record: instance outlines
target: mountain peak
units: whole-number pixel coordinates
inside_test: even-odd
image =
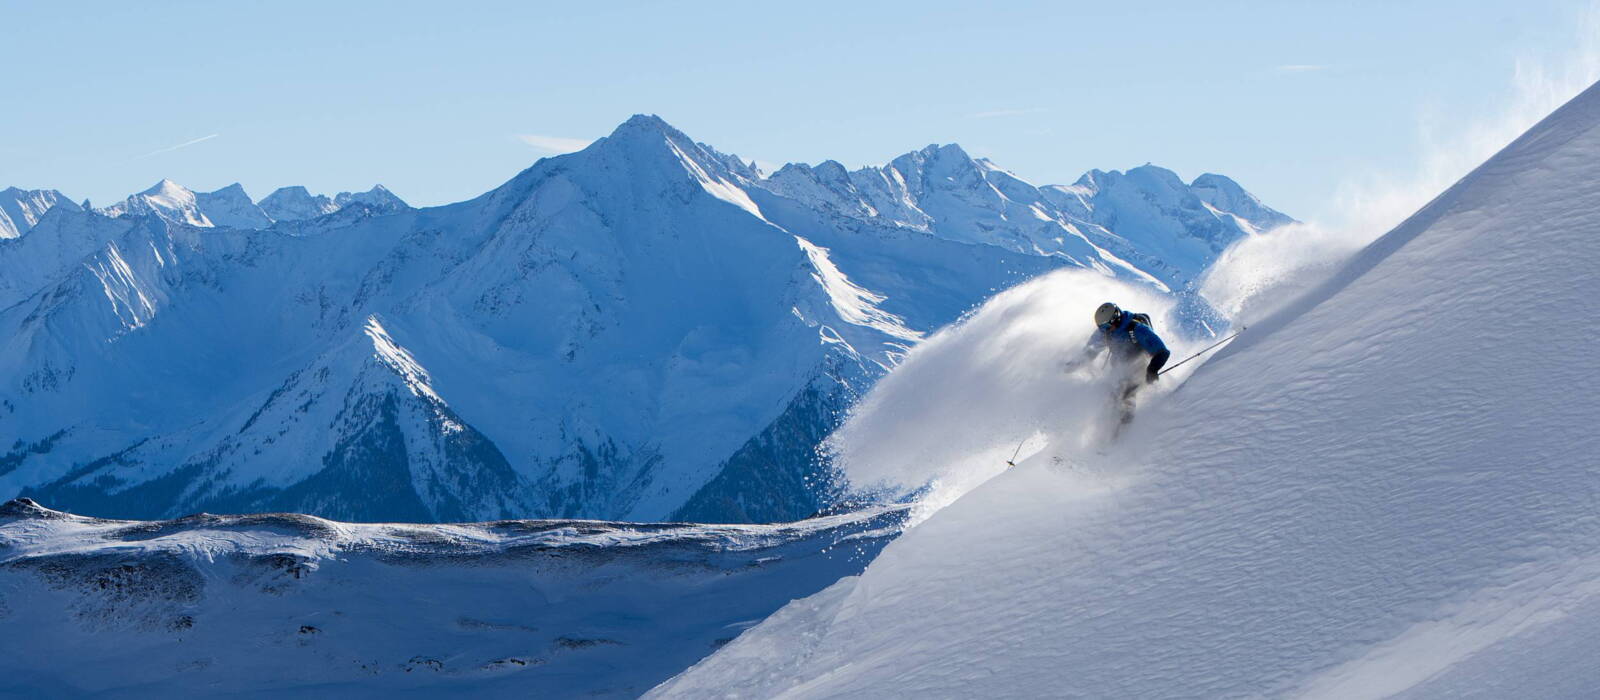
[[[1158,183],[1163,186],[1174,189],[1186,188],[1187,186],[1175,172],[1166,168],[1148,162],[1140,166],[1128,170],[1125,175],[1130,179],[1152,183]]]
[[[608,142],[633,142],[641,140],[662,140],[693,143],[685,134],[656,115],[636,114],[622,123],[604,140]]]
[[[279,188],[261,200],[257,204],[266,215],[275,221],[311,219],[336,211],[340,207],[324,195],[312,195],[304,186],[294,185]]]
[[[904,154],[892,160],[888,166],[904,175],[922,171],[927,168],[942,170],[947,172],[963,170],[970,167],[977,168],[976,163],[959,144],[930,144],[922,149]]]
[[[662,173],[682,170],[694,179],[748,183],[761,179],[759,172],[749,164],[734,156],[722,153],[707,145],[696,141],[658,116],[638,114],[619,125],[610,135],[596,141],[592,146],[569,156],[598,161],[610,161],[635,173],[663,168]]]
[[[237,182],[208,193],[196,193],[195,197],[198,207],[213,224],[217,226],[241,229],[261,229],[269,227],[272,221],[262,209],[253,202],[240,183]]]
[[[213,224],[202,211],[195,192],[169,179],[162,179],[150,188],[130,196],[125,200],[100,210],[103,214],[113,217],[148,215],[152,214],[167,221],[203,228],[210,228]]]
[[[905,155],[910,156],[915,155],[927,160],[974,160],[959,144],[953,143],[948,144],[930,144],[919,150]]]
[[[678,131],[658,115],[641,113],[633,115],[617,127],[617,131],[628,129],[642,129],[666,132],[676,132]]]
[[[1189,187],[1196,196],[1212,207],[1241,216],[1259,230],[1269,230],[1294,222],[1293,218],[1262,204],[1259,199],[1247,191],[1234,180],[1225,176],[1211,173],[1205,173],[1196,178]]]
[[[306,187],[299,185],[291,185],[278,188],[268,195],[268,198],[277,197],[309,197],[311,196]]]
[[[383,212],[393,212],[411,208],[402,199],[380,184],[376,184],[366,192],[340,192],[333,198],[333,204],[340,208],[346,207],[353,203],[361,203]]]
[[[141,195],[164,196],[180,195],[186,193],[192,194],[191,190],[169,179],[164,178],[150,188],[140,193]]]

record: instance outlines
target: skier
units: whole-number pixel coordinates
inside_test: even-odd
[[[1126,373],[1120,390],[1121,424],[1131,421],[1134,396],[1142,386],[1157,381],[1161,369],[1170,357],[1170,352],[1154,330],[1148,315],[1126,311],[1113,303],[1107,302],[1099,306],[1093,314],[1097,329],[1090,339],[1083,357],[1069,366],[1070,370],[1095,358],[1103,351],[1109,351],[1114,369]],[[1138,377],[1138,368],[1143,363],[1143,380]]]
[[[1162,339],[1154,332],[1149,315],[1125,311],[1114,303],[1106,302],[1098,307],[1093,315],[1097,330],[1089,340],[1085,359],[1091,359],[1103,350],[1109,350],[1115,362],[1131,366],[1148,355],[1149,359],[1145,367],[1145,384],[1157,381],[1161,369],[1171,356]]]

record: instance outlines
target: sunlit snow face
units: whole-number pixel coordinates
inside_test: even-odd
[[[1240,240],[1224,252],[1208,270],[1200,284],[1201,295],[1228,318],[1247,324],[1268,314],[1278,305],[1323,280],[1345,260],[1376,236],[1372,232],[1356,229],[1337,229],[1298,223]]]

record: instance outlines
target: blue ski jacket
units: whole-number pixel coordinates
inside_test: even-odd
[[[1088,351],[1096,353],[1103,348],[1108,349],[1116,360],[1132,360],[1142,353],[1147,353],[1151,358],[1147,371],[1152,375],[1158,372],[1170,356],[1170,351],[1148,323],[1135,320],[1135,313],[1124,310],[1116,319],[1100,326],[1089,342]]]

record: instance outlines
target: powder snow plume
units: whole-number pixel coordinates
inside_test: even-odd
[[[918,346],[858,406],[825,446],[842,472],[856,487],[904,492],[929,486],[920,501],[929,514],[1005,469],[1005,462],[1022,446],[1019,460],[1050,446],[1053,452],[1070,453],[1098,448],[1114,418],[1113,396],[1118,378],[1105,371],[1104,359],[1068,372],[1067,364],[1082,355],[1093,330],[1092,312],[1108,299],[1128,309],[1149,313],[1177,360],[1192,346],[1177,335],[1171,298],[1085,270],[1060,270],[1001,293],[959,323],[943,329]]]

